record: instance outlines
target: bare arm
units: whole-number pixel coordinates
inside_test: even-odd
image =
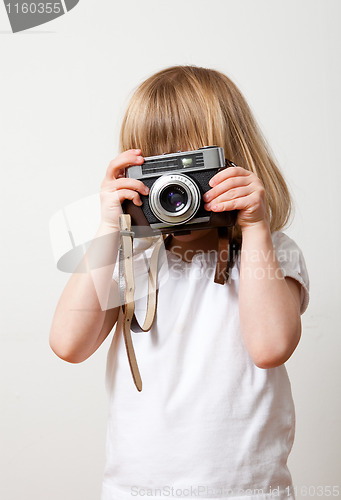
[[[92,251],[95,246],[105,246],[102,250],[111,255],[111,264],[97,269],[90,269],[94,265],[93,258],[90,266],[88,251],[82,262],[87,268],[87,272],[73,273],[66,285],[57,305],[52,324],[49,339],[51,348],[60,358],[73,363],[81,362],[86,359],[100,346],[112,329],[117,320],[119,307],[106,308],[112,296],[117,295],[117,286],[112,276],[116,260],[118,241],[118,231],[101,224],[92,243]]]
[[[259,223],[260,224],[243,229],[243,238],[241,254],[240,282],[239,287],[239,302],[240,320],[243,337],[247,348],[256,365],[262,368],[271,368],[282,364],[287,361],[295,349],[300,339],[301,332],[300,309],[300,284],[292,278],[284,278],[282,271],[278,263],[273,246],[270,231],[267,224]]]
[[[141,150],[129,150],[120,154],[110,163],[101,187],[101,223],[96,234],[81,263],[86,272],[75,272],[70,278],[63,291],[56,308],[50,332],[49,340],[51,348],[60,358],[73,363],[77,363],[85,360],[94,353],[108,335],[117,321],[119,309],[118,291],[116,282],[112,278],[113,272],[116,261],[119,240],[118,222],[121,211],[121,204],[124,199],[130,199],[137,205],[141,205],[141,200],[138,193],[147,194],[148,189],[141,181],[124,177],[124,169],[132,165],[142,164]]]
[[[284,277],[277,260],[273,246],[266,207],[264,187],[258,177],[252,172],[241,167],[230,167],[216,174],[209,183],[212,188],[204,195],[205,209],[217,212],[228,210],[239,210],[237,221],[242,231],[242,239],[241,262],[239,292],[239,308],[241,328],[246,347],[255,364],[262,368],[269,368],[281,365],[289,358],[299,342],[301,332],[300,309],[300,285],[293,279]]]

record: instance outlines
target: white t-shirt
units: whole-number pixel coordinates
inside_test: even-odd
[[[131,333],[143,384],[142,392],[137,392],[130,371],[121,326],[121,315],[108,354],[106,381],[109,399],[109,414],[107,434],[106,463],[103,481],[102,500],[126,500],[146,498],[161,500],[167,498],[244,499],[266,499],[271,498],[294,499],[291,476],[286,464],[294,440],[295,416],[290,384],[285,365],[269,369],[258,368],[249,356],[241,335],[238,306],[239,260],[234,264],[231,283],[223,285],[214,283],[216,254],[201,254],[190,263],[183,262],[168,250],[161,270],[156,319],[150,331],[145,333]],[[282,232],[275,232],[272,236],[278,260],[285,275],[296,279],[301,285],[301,313],[305,312],[308,302],[309,280],[303,256],[295,242]],[[137,295],[142,297],[137,303],[137,315],[142,321],[145,292],[140,292],[145,280],[137,280]]]

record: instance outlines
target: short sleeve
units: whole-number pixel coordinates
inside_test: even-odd
[[[291,277],[300,283],[301,287],[301,302],[300,313],[303,314],[307,308],[309,301],[309,277],[305,261],[301,250],[297,244],[289,237],[281,231],[272,232],[272,239],[276,254],[277,259],[285,277]]]

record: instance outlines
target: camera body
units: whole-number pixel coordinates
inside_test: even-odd
[[[132,216],[132,225],[136,226],[135,230],[136,236],[141,236],[156,233],[177,233],[192,230],[223,226],[231,226],[235,224],[237,211],[215,213],[204,210],[203,194],[210,189],[209,181],[218,171],[234,164],[225,159],[223,148],[215,146],[208,146],[197,150],[158,155],[145,158],[143,164],[129,167],[126,171],[127,177],[141,180],[150,190],[148,196],[140,195],[142,206],[137,208],[131,201],[125,200],[124,211]]]

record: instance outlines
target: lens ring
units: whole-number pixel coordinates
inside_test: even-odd
[[[186,175],[182,174],[165,174],[157,179],[150,189],[149,198],[149,204],[152,211],[156,218],[166,223],[171,223],[172,225],[184,223],[193,218],[199,207],[201,197],[199,189],[195,181]],[[181,194],[179,201],[183,201],[176,211],[172,206],[165,207],[165,203],[163,204],[160,197],[165,191],[167,194],[167,188],[177,189],[178,193]],[[186,204],[184,201],[186,198]]]

